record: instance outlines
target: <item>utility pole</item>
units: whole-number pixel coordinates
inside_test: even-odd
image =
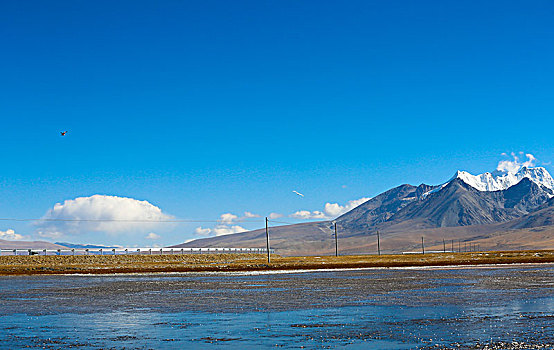
[[[454,252],[454,244],[452,239],[451,242],[451,251]]]
[[[443,239],[443,253],[447,252],[446,251],[446,247],[444,237]]]
[[[461,242],[459,239],[458,244],[458,251],[460,254],[461,250]]]
[[[424,238],[423,235],[421,239],[422,245],[422,254],[425,254],[424,245]]]
[[[265,226],[266,234],[266,241],[267,253],[267,257],[268,265],[270,262],[270,245],[269,240],[268,223],[268,219],[266,216],[265,220],[266,228]]]
[[[337,228],[337,224],[335,220],[334,225],[335,241],[335,249],[336,253],[335,256],[338,257],[338,241]]]
[[[380,238],[379,231],[377,231],[377,241],[378,251],[378,255],[381,255],[380,248]]]

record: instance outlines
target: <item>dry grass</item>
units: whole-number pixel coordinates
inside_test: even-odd
[[[102,273],[136,273],[159,272],[246,271],[316,269],[380,267],[437,266],[492,264],[535,263],[554,263],[554,251],[550,250],[543,251],[514,251],[492,252],[448,253],[397,255],[377,255],[301,257],[287,257],[273,256],[270,264],[267,263],[267,256],[259,254],[220,254],[150,255],[80,256],[0,256],[0,275],[47,274]]]

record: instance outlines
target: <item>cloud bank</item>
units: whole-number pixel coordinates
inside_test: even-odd
[[[208,237],[225,235],[250,231],[237,224],[243,221],[249,222],[247,219],[258,218],[262,217],[259,215],[246,211],[242,217],[231,213],[227,213],[221,214],[216,226],[210,228],[199,226],[194,229],[194,235],[198,237]],[[312,211],[306,210],[298,210],[287,216],[299,220],[316,220],[320,219],[329,220],[341,215],[360,205],[371,198],[364,197],[363,198],[352,200],[343,205],[336,203],[325,203],[323,211],[316,210]],[[273,212],[268,215],[269,220],[279,219],[285,215]],[[262,228],[264,222],[257,220],[261,223],[258,228]]]
[[[5,240],[22,240],[24,237],[22,235],[15,233],[16,232],[12,229],[8,229],[5,231],[0,231],[0,239]]]
[[[219,236],[243,232],[249,231],[243,227],[238,225],[237,222],[242,220],[261,217],[260,216],[247,211],[245,212],[243,217],[230,213],[225,213],[221,215],[219,220],[217,224],[213,228],[209,228],[197,227],[194,231],[194,235],[199,236]]]
[[[300,210],[295,212],[289,215],[289,217],[302,220],[323,219],[330,219],[335,218],[351,210],[365,202],[371,198],[365,197],[358,199],[349,201],[345,205],[341,205],[338,203],[325,203],[323,211],[314,210],[316,211]]]
[[[529,153],[525,154],[523,152],[519,152],[519,155],[513,152],[511,153],[512,159],[510,160],[503,160],[498,163],[497,168],[498,171],[513,173],[516,173],[520,168],[525,167],[534,167],[537,161],[537,160],[533,155]],[[525,161],[521,161],[519,156],[524,156],[528,159]],[[502,155],[507,157],[508,155],[504,152]]]
[[[104,232],[112,235],[122,233],[143,233],[168,224],[156,223],[158,221],[170,220],[174,218],[162,212],[160,208],[146,201],[123,197],[100,195],[95,195],[88,197],[81,197],[58,203],[43,216],[41,221],[36,222],[37,234],[43,237],[57,238],[66,235],[77,235],[88,232]],[[49,220],[69,220],[67,221],[47,221]]]

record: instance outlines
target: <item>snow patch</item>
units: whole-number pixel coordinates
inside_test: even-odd
[[[554,180],[546,169],[542,167],[528,167],[522,166],[517,172],[501,171],[496,171],[492,173],[487,172],[483,174],[473,175],[465,171],[457,171],[452,179],[436,188],[424,194],[423,197],[424,198],[431,194],[439,191],[452,181],[457,178],[474,188],[480,191],[495,191],[504,190],[518,183],[523,179],[526,178],[541,186],[554,190]]]

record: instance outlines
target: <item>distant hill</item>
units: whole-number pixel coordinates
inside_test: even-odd
[[[62,245],[52,243],[43,241],[21,241],[1,240],[0,238],[0,248],[3,249],[67,249],[67,247]]]
[[[56,242],[55,244],[67,247],[67,248],[84,249],[98,249],[102,248],[103,249],[108,249],[117,248],[119,247],[113,246],[98,245],[86,244],[77,244],[62,242]]]
[[[377,196],[335,219],[339,228],[339,245],[342,253],[373,253],[377,250],[376,231],[381,233],[381,247],[384,252],[398,252],[421,249],[421,236],[429,249],[443,249],[448,241],[450,250],[456,240],[456,249],[468,244],[479,245],[481,249],[554,249],[554,181],[544,168],[531,168],[523,167],[516,173],[487,173],[475,176],[459,170],[452,179],[439,186],[422,185],[414,186],[406,184],[396,187]],[[332,254],[334,250],[333,233],[330,220],[275,227],[270,227],[271,247],[284,255]],[[199,239],[174,247],[265,247],[265,229],[242,233]]]

